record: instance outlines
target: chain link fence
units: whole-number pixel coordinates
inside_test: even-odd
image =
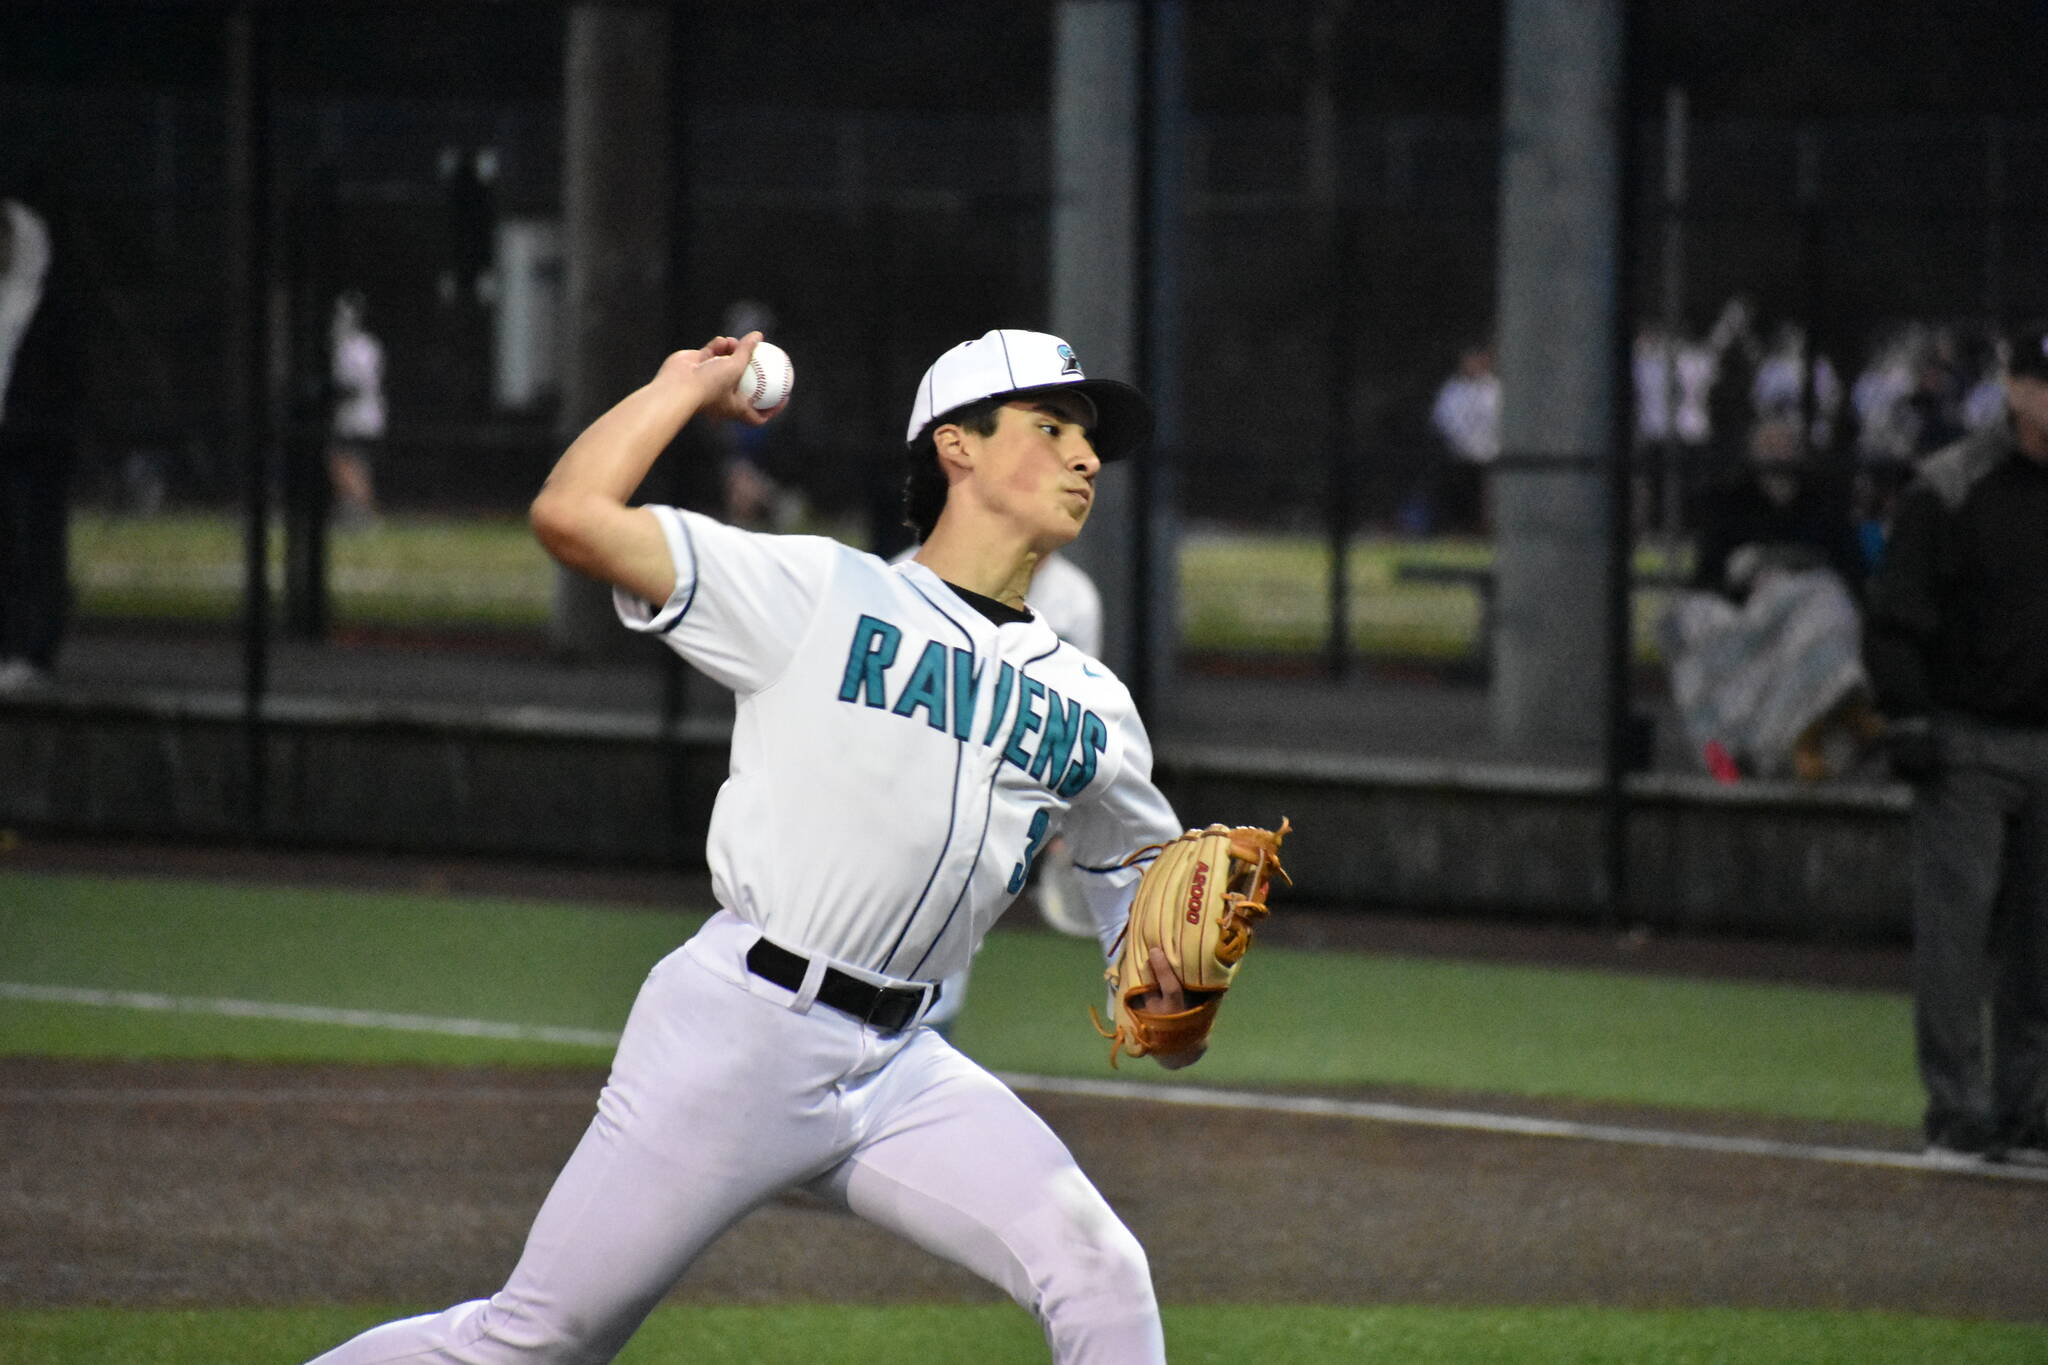
[[[1353,118],[1320,143],[1292,117],[1196,115],[1188,147],[1181,345],[1184,447],[1175,452],[1187,655],[1468,657],[1483,602],[1454,575],[1411,582],[1408,564],[1484,564],[1484,508],[1430,418],[1440,385],[1492,328],[1499,130],[1480,117]],[[288,312],[286,444],[317,469],[331,391],[321,370],[330,299],[359,290],[384,351],[389,428],[373,460],[385,540],[331,538],[340,611],[534,630],[545,607],[545,571],[516,566],[502,544],[562,442],[552,386],[561,334],[561,102],[555,90],[520,99],[296,93],[274,95],[274,222],[282,280],[271,306]],[[694,112],[684,123],[673,332],[682,345],[721,329],[735,302],[764,304],[800,367],[799,401],[754,458],[779,491],[762,516],[890,548],[902,407],[931,355],[992,323],[1047,326],[1049,139],[1039,116],[780,109]],[[1848,387],[1909,322],[1947,331],[1952,366],[1983,363],[1984,338],[2048,305],[2048,122],[1904,117],[1809,123],[1710,120],[1641,123],[1631,293],[1641,320],[1701,339],[1735,297],[1750,301],[1749,357],[1733,347],[1713,390],[1695,480],[1732,468],[1748,438],[1749,381],[1781,324],[1799,324]],[[91,361],[74,572],[86,613],[233,615],[240,471],[228,458],[224,96],[216,91],[15,84],[0,90],[8,126],[55,119],[94,152],[62,166]],[[724,452],[708,444],[681,463],[671,497],[717,508]],[[1204,583],[1261,583],[1262,625],[1231,619]],[[1683,539],[1683,503],[1650,495],[1644,529]],[[1848,408],[1825,440],[1852,456],[1856,416]],[[459,585],[406,610],[407,584]],[[143,524],[175,516],[186,533],[153,540]]]

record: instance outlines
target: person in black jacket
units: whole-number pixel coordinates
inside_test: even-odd
[[[1796,422],[1762,421],[1752,431],[1749,455],[1738,477],[1709,490],[1696,511],[1698,531],[1692,586],[1740,601],[1747,595],[1757,573],[1765,567],[1831,569],[1853,596],[1862,592],[1864,575],[1847,486],[1802,451]]]
[[[1893,769],[1916,787],[1911,825],[1917,1054],[1927,1101],[1925,1126],[1930,1158],[1961,1163],[2001,1159],[2048,1165],[2048,332],[2037,328],[2014,338],[2006,374],[2008,420],[1928,455],[1897,504],[1891,537],[1867,604],[1864,656],[1889,726]]]

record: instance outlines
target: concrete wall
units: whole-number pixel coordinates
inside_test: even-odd
[[[727,761],[724,729],[703,724],[662,737],[649,719],[528,708],[466,714],[450,709],[279,703],[266,712],[261,826],[249,824],[247,735],[233,699],[183,697],[100,702],[62,699],[0,707],[0,825],[60,833],[283,842],[304,845],[684,865],[701,863],[704,828]],[[1300,831],[1287,848],[1301,901],[1561,920],[1595,918],[1601,889],[1600,792],[1592,775],[1563,770],[1344,758],[1165,745],[1159,756],[1159,781],[1186,817],[1270,823],[1288,814]],[[1903,939],[1907,926],[1904,789],[1755,783],[1729,787],[1678,775],[1637,778],[1630,828],[1636,920],[1663,929],[1755,932],[1846,941]]]
[[[1163,782],[1182,812],[1226,812],[1265,823],[1286,812],[1302,831],[1289,845],[1289,865],[1302,887],[1365,903],[1549,919],[1595,919],[1602,889],[1601,791],[1593,774],[1540,768],[1178,750],[1162,755]],[[1656,774],[1633,779],[1630,835],[1633,918],[1663,929],[1757,932],[1839,940],[1892,940],[1906,934],[1905,791],[1894,787],[1810,787],[1780,782],[1722,786],[1704,778]]]

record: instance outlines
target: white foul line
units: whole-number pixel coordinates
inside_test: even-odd
[[[1957,1167],[1915,1153],[1819,1145],[1449,1109],[1341,1099],[1002,1073],[1003,1082],[1017,1089],[1076,1096],[1151,1100],[1158,1103],[1340,1118],[1524,1136],[1560,1138],[1659,1148],[1807,1160],[1872,1167],[1948,1171]],[[1970,1173],[2048,1182],[2048,1171],[2016,1166],[1974,1164],[1964,1168]]]
[[[1369,1101],[999,1072],[997,1077],[1014,1089],[1071,1096],[1371,1121],[1491,1133],[1920,1171],[1951,1171],[1957,1168],[1915,1153],[1821,1145]],[[611,1048],[619,1041],[617,1032],[304,1005],[0,982],[0,999],[269,1019],[352,1027]],[[275,1096],[376,1102],[430,1098],[419,1091],[353,1091],[339,1087],[329,1091],[297,1089],[269,1093]],[[1990,1164],[1964,1167],[1968,1174],[2048,1182],[2048,1170]],[[34,1091],[37,1098],[137,1097],[141,1091],[66,1092]],[[454,1090],[437,1094],[508,1100],[514,1092]],[[151,1091],[159,1099],[200,1092]],[[261,1092],[237,1092],[237,1097],[248,1099]]]
[[[613,1031],[506,1023],[457,1018],[230,999],[181,997],[159,994],[0,982],[0,999],[275,1020],[363,1028],[612,1048],[620,1037]]]
[[[339,1085],[282,1087],[100,1087],[62,1086],[0,1088],[0,1104],[147,1105],[280,1105],[305,1103],[334,1105],[451,1103],[572,1104],[594,1107],[599,1094],[596,1083],[575,1087],[533,1088],[455,1085],[411,1087],[358,1087]]]

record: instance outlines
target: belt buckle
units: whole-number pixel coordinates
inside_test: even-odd
[[[900,992],[896,988],[876,987],[874,998],[863,1019],[864,1023],[883,1033],[892,1034],[902,1032],[917,1013],[923,998],[922,993]],[[881,1017],[886,1009],[889,1016],[886,1020]]]

